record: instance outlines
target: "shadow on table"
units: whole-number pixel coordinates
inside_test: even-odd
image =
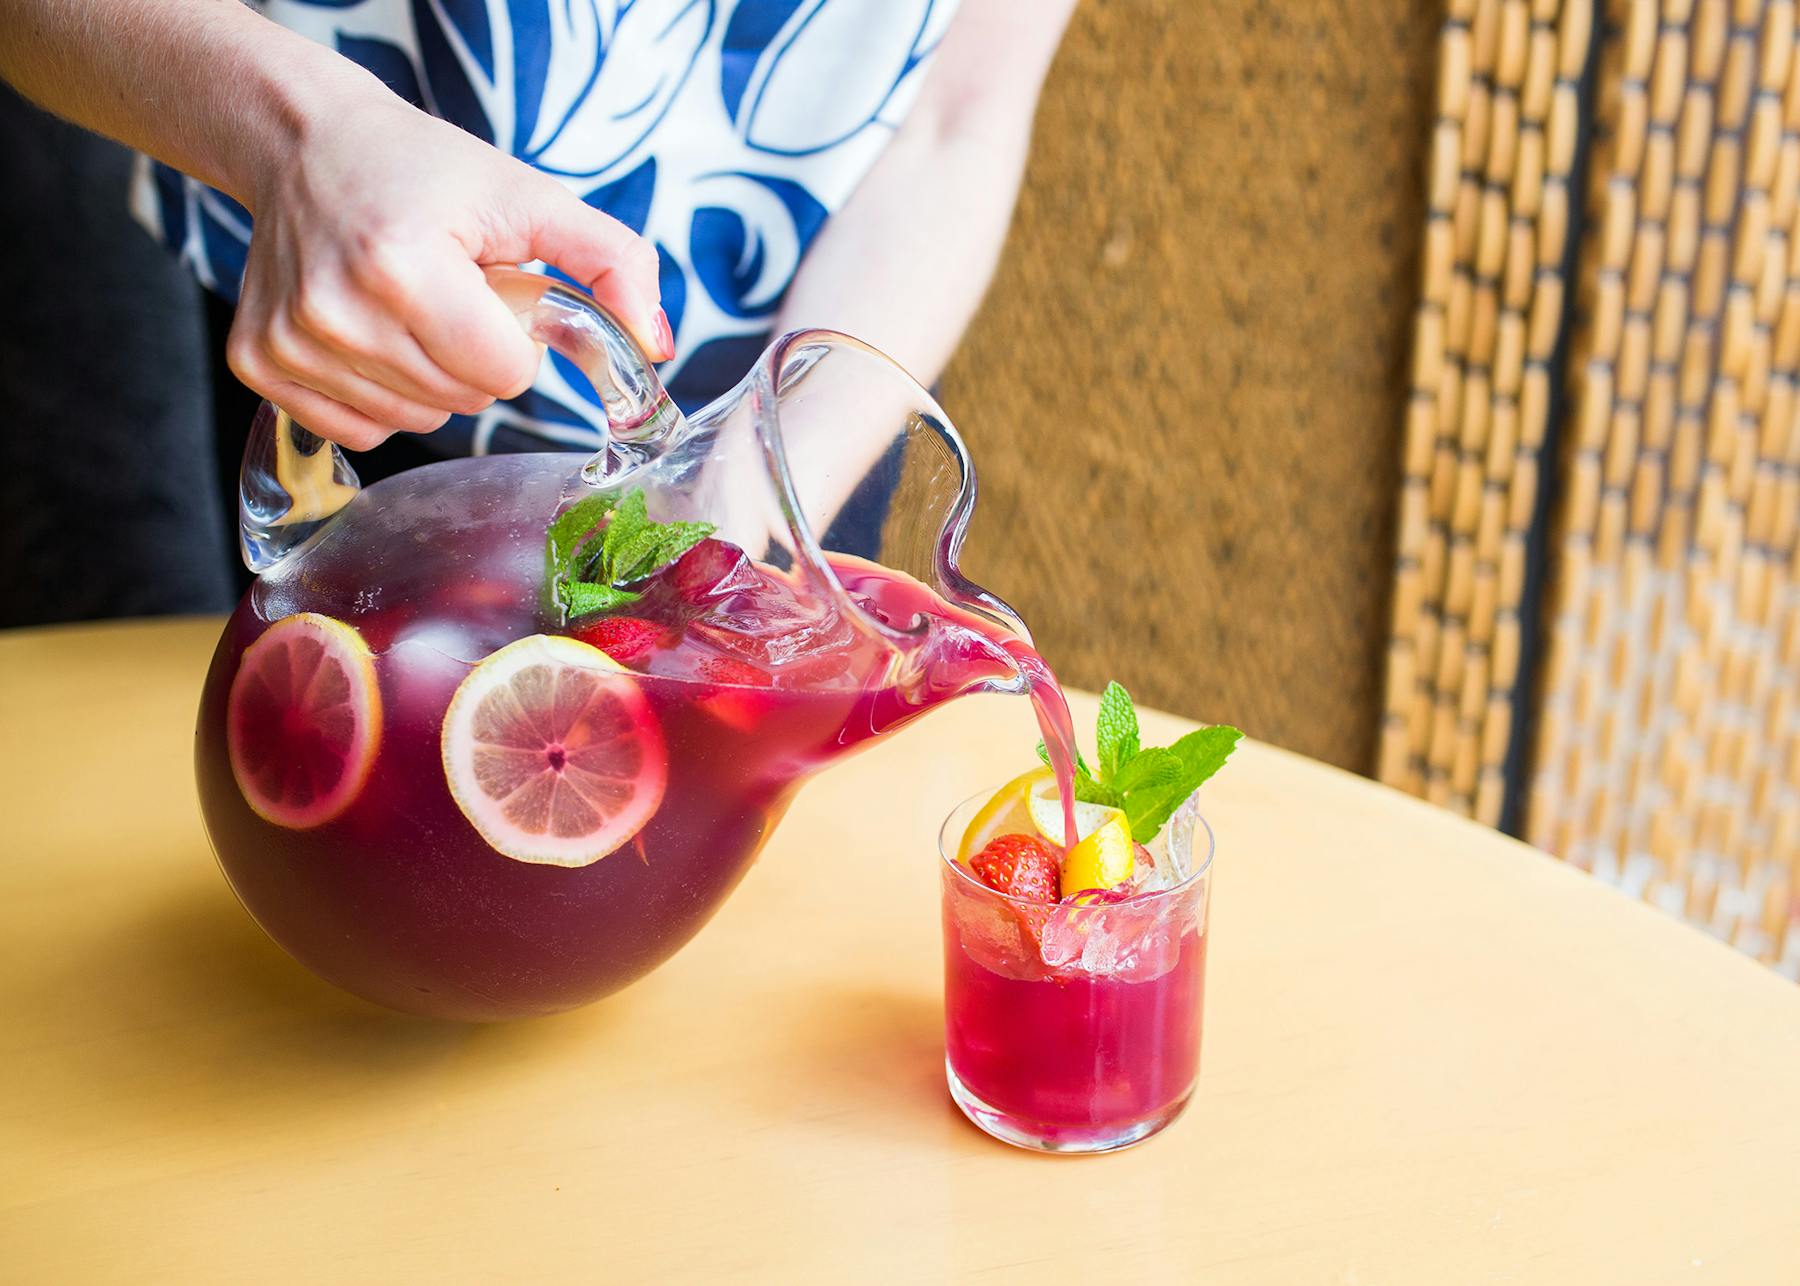
[[[943,1068],[943,1013],[937,997],[875,988],[820,988],[795,1012],[782,1057],[792,1062],[791,1075],[777,1079],[781,1094],[764,1105],[769,1114],[786,1122],[812,1120],[836,1132],[871,1133],[918,1142],[926,1131],[953,1133],[963,1120],[947,1096]]]
[[[92,942],[70,944],[54,971],[30,981],[21,993],[39,1014],[68,1006],[84,1012],[84,1021],[56,1025],[81,1034],[43,1049],[33,1094],[47,1104],[39,1128],[60,1133],[103,1136],[113,1128],[133,1137],[156,1131],[224,1132],[325,1110],[336,1125],[415,1110],[424,1093],[443,1088],[456,1066],[478,1056],[529,1059],[537,1048],[565,1038],[560,1018],[479,1027],[407,1016],[356,999],[315,978],[279,950],[218,884],[196,882],[180,895]],[[609,1023],[609,1005],[585,1011],[585,1023]]]

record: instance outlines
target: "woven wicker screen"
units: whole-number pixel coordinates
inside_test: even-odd
[[[1548,434],[1558,346],[1564,325],[1572,182],[1580,123],[1580,91],[1590,43],[1590,6],[1577,0],[1453,0],[1441,40],[1438,115],[1431,152],[1422,295],[1415,330],[1411,396],[1406,429],[1392,635],[1379,772],[1381,779],[1494,824],[1501,822],[1506,766],[1521,696],[1521,646],[1530,537],[1539,512],[1541,460]]]
[[[1794,387],[1800,372],[1800,60],[1794,53],[1795,0],[1483,0],[1454,3],[1444,30],[1424,286],[1417,319],[1381,778],[1495,824],[1507,819],[1532,842],[1708,928],[1791,975],[1800,974],[1800,591],[1800,432]],[[1582,188],[1572,264],[1570,200]]]

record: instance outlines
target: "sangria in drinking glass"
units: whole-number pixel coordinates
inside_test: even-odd
[[[954,809],[941,830],[947,1079],[953,1100],[988,1134],[1025,1148],[1066,1153],[1108,1152],[1147,1139],[1181,1115],[1194,1089],[1199,1063],[1213,839],[1194,789],[1221,764],[1239,735],[1234,728],[1205,728],[1159,751],[1140,751],[1130,698],[1115,683],[1102,701],[1099,770],[1077,765],[1073,844],[1055,777],[1050,767],[1033,770]]]

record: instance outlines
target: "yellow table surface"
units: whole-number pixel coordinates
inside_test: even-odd
[[[1098,1160],[1033,1156],[991,1141],[960,1119],[943,1089],[935,827],[953,802],[1029,758],[1034,730],[1022,700],[966,699],[811,784],[734,900],[675,961],[619,996],[565,1017],[474,1029],[396,1016],[335,992],[286,959],[238,908],[212,863],[190,786],[190,724],[216,621],[0,634],[0,1280],[15,1282],[948,1280],[1135,1283],[1800,1282],[1800,990],[1696,932],[1520,845],[1385,789],[1262,745],[1248,745],[1207,791],[1219,839],[1201,1086],[1186,1117],[1139,1149]],[[1172,736],[1179,721],[1153,715],[1146,731]]]

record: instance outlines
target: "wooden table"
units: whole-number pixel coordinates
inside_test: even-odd
[[[337,993],[289,962],[238,909],[209,857],[190,786],[190,718],[217,622],[196,621],[0,635],[0,1279],[10,1282],[953,1280],[1261,1283],[1800,1282],[1800,990],[1679,924],[1519,845],[1402,796],[1265,746],[1249,745],[1208,792],[1219,841],[1203,1075],[1188,1116],[1137,1151],[1091,1160],[1030,1156],[986,1139],[955,1114],[942,1084],[935,826],[952,803],[1031,754],[1025,703],[995,697],[963,702],[812,784],[737,897],[691,947],[647,981],[582,1013],[515,1025],[468,1029],[395,1016]]]

